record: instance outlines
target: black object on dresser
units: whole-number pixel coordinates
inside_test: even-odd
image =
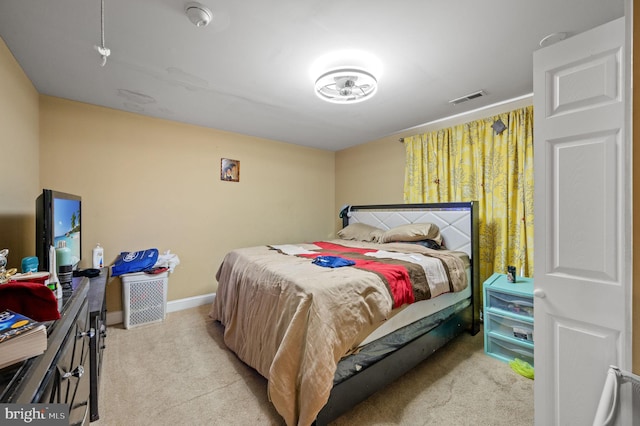
[[[83,277],[74,277],[71,289],[65,290],[60,320],[47,322],[47,349],[43,354],[5,368],[0,370],[0,403],[63,403],[69,405],[69,425],[85,425],[98,417],[98,399],[99,378],[102,355],[106,333],[104,292],[108,271],[105,267],[100,276],[90,279]]]

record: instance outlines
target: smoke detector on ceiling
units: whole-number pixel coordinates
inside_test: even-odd
[[[208,25],[212,19],[213,15],[210,9],[200,3],[196,2],[190,2],[185,5],[185,12],[187,16],[192,23],[198,27],[204,27]]]

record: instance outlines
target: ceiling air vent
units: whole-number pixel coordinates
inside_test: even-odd
[[[476,98],[481,97],[486,95],[486,91],[480,90],[469,94],[449,101],[450,104],[456,105]]]

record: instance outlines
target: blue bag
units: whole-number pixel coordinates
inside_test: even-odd
[[[116,259],[111,271],[111,276],[117,276],[128,273],[132,273],[144,271],[153,268],[158,258],[158,249],[154,248],[135,252],[121,252]]]

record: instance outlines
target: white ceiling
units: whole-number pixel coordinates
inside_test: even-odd
[[[105,45],[112,51],[105,67],[100,67],[100,57],[94,46],[101,44],[100,19],[100,0],[0,0],[0,35],[39,93],[162,118],[321,149],[336,150],[371,141],[424,123],[532,93],[532,55],[542,37],[555,32],[575,34],[624,15],[624,0],[244,0],[240,1],[200,0],[213,11],[214,19],[207,27],[196,28],[184,14],[185,0],[105,0]],[[367,101],[349,106],[326,103],[314,95],[310,67],[317,58],[334,50],[357,49],[376,56],[382,64],[377,95]],[[488,95],[456,106],[447,101],[483,89]]]

